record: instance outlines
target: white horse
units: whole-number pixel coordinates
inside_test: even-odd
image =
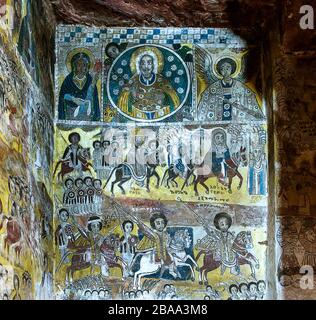
[[[195,281],[195,276],[194,271],[191,265],[186,261],[190,260],[198,270],[198,265],[191,256],[187,254],[185,250],[191,246],[192,240],[188,231],[189,230],[180,230],[175,233],[173,238],[171,239],[170,244],[167,248],[167,254],[170,256],[172,263],[168,265],[164,264],[163,261],[155,262],[155,249],[150,249],[143,252],[138,252],[134,257],[131,265],[132,267],[137,258],[141,256],[139,270],[134,273],[133,290],[141,290],[141,279],[142,277],[154,274],[160,270],[160,278],[162,278],[164,272],[168,270],[171,275],[176,279],[177,277],[181,278],[178,268],[184,266],[190,268],[192,281]]]
[[[170,243],[168,250],[169,254],[170,253],[174,263],[175,270],[177,277],[182,278],[179,272],[178,267],[188,267],[191,272],[191,280],[195,282],[195,274],[191,264],[186,261],[191,261],[196,268],[197,272],[199,270],[198,266],[196,262],[191,255],[187,254],[188,253],[184,250],[189,248],[192,243],[192,239],[187,229],[183,230],[180,230],[176,232],[173,238]]]
[[[163,263],[161,262],[156,262],[155,259],[155,251],[156,250],[152,249],[147,250],[149,251],[139,252],[135,255],[131,264],[132,267],[134,263],[139,256],[141,256],[139,270],[134,273],[133,288],[133,290],[141,290],[141,279],[142,277],[154,274],[160,270],[161,268],[162,270]]]

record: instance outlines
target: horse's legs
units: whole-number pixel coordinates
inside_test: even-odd
[[[207,267],[205,267],[207,266],[203,267],[202,273],[200,274],[202,274],[201,279],[202,277],[202,285],[204,281],[205,284],[206,282],[207,284],[207,276],[206,278],[205,274]]]
[[[174,180],[178,177],[176,176],[175,176],[170,180],[175,183],[176,188],[178,188],[178,183]]]
[[[133,258],[129,266],[130,271],[129,272],[130,275],[133,275],[132,269],[137,258],[141,255],[140,253],[136,253]]]
[[[159,278],[162,278],[163,274],[165,273],[166,269],[165,265],[162,265],[160,274]]]
[[[138,279],[141,273],[141,270],[139,270],[134,273],[133,288],[134,290],[138,290],[137,289],[140,283],[140,279],[138,282]]]
[[[131,177],[127,177],[127,178],[122,179],[120,183],[119,182],[118,186],[121,190],[123,195],[124,194],[125,196],[125,191],[122,185],[126,182],[131,179]]]
[[[189,255],[187,255],[186,258],[186,260],[189,260],[193,263],[197,270],[197,272],[199,268],[197,262]]]
[[[195,276],[194,271],[192,267],[189,263],[181,262],[179,261],[177,266],[183,267],[181,266],[188,267],[190,269],[191,275],[191,280],[194,281],[195,281]]]
[[[146,188],[147,192],[150,192],[150,186],[149,188],[150,184],[150,178],[151,176],[150,171],[151,170],[147,169],[146,180]]]
[[[199,196],[199,195],[198,191],[197,186],[200,181],[199,182],[199,177],[197,177],[194,183],[194,186],[195,196]]]
[[[114,188],[115,184],[119,181],[118,180],[114,180],[111,184],[111,193],[113,197],[114,195]]]
[[[155,169],[153,172],[154,177],[155,176],[157,180],[156,188],[158,189],[160,184],[160,177],[156,171]]]
[[[202,285],[203,283],[203,273],[205,268],[204,264],[199,270],[199,284]]]
[[[200,180],[200,184],[205,188],[206,192],[206,194],[209,194],[209,189],[207,185],[205,183],[206,180]]]
[[[212,269],[207,268],[204,273],[204,284],[207,285],[209,284],[208,280],[207,276],[208,278],[208,273],[213,270],[210,270]]]
[[[192,173],[192,171],[188,171],[187,176],[186,174],[186,178],[181,189],[182,192],[185,186],[189,186],[189,178],[191,177]]]
[[[237,188],[239,191],[241,189],[243,182],[243,178],[239,171],[237,170],[236,169],[236,174],[237,176],[240,180],[239,184]]]
[[[228,190],[229,193],[232,193],[231,187],[232,183],[233,176],[231,175],[229,175]]]
[[[258,281],[256,279],[256,273],[255,268],[252,262],[250,261],[245,262],[248,264],[251,270],[251,275],[254,279],[254,280]]]
[[[168,175],[167,181],[166,185],[167,183],[167,188],[170,188],[169,183],[169,182],[171,179],[170,172]]]

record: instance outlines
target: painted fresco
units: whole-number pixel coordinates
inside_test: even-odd
[[[66,28],[61,26],[59,30],[57,73],[56,118],[60,120],[87,121],[100,121],[116,123],[135,122],[180,122],[185,121],[196,122],[232,122],[265,121],[265,107],[262,100],[262,86],[260,82],[260,70],[256,66],[260,65],[260,50],[253,46],[243,47],[241,39],[228,33],[225,29],[169,29],[98,29],[92,30],[79,26]],[[227,36],[235,39],[223,45],[217,43],[221,32]],[[97,86],[98,81],[102,81],[102,90]],[[100,68],[102,53],[102,71]]]
[[[57,107],[59,119],[64,120],[89,121],[100,121],[101,117],[100,100],[101,87],[100,80],[101,67],[100,62],[101,56],[100,58],[101,52],[93,52],[85,48],[75,48],[65,52],[63,69],[58,71],[61,78],[57,81],[61,83],[58,101],[58,107]]]
[[[1,171],[0,186],[0,300],[53,299],[53,291],[52,275],[53,267],[52,245],[53,239],[53,208],[51,178],[53,155],[53,106],[49,100],[52,96],[51,74],[47,74],[51,60],[46,52],[45,65],[45,75],[39,65],[39,61],[34,58],[34,42],[38,32],[34,32],[35,27],[32,6],[36,5],[38,1],[6,1],[6,26],[0,30],[0,164]],[[42,41],[37,41],[37,50],[42,51]],[[46,83],[40,80],[46,78]],[[42,11],[43,18],[46,12]]]
[[[56,99],[55,117],[56,121],[53,174],[54,188],[55,290],[57,299],[101,300],[118,299],[166,299],[245,300],[265,299],[267,291],[266,270],[267,242],[268,156],[266,112],[260,69],[261,51],[255,46],[248,46],[239,38],[222,29],[125,29],[115,28],[101,29],[78,26],[59,26],[57,32]]]
[[[66,186],[67,177],[72,177],[75,189],[76,178],[81,178],[87,174],[95,174],[95,178],[100,180],[101,188],[106,194],[118,197],[147,198],[152,199],[206,202],[260,205],[265,205],[267,198],[267,148],[266,125],[218,125],[201,127],[190,125],[171,124],[166,127],[141,127],[137,126],[101,127],[91,130],[84,130],[80,128],[69,131],[57,130],[55,155],[58,157],[54,167],[54,174],[58,181]]]

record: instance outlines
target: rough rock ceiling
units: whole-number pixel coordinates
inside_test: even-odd
[[[298,9],[304,4],[313,4],[316,0],[50,0],[54,8],[58,23],[102,26],[158,26],[163,27],[170,26],[179,27],[183,26],[200,27],[229,27],[233,29],[244,27],[251,27],[256,30],[269,29],[278,20],[280,24],[285,52],[304,52],[308,51],[314,54],[316,50],[316,32],[304,32],[299,27],[300,14]]]
[[[192,26],[196,27],[215,26],[234,26],[247,25],[256,26],[261,25],[269,18],[273,17],[277,3],[284,2],[279,0],[162,0],[158,1],[148,0],[51,0],[55,10],[57,18],[60,22],[74,24],[78,23],[87,25],[136,26]]]

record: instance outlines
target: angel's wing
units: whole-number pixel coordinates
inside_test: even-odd
[[[217,81],[218,81],[218,79],[213,72],[212,63],[212,59],[210,55],[207,51],[207,50],[197,45],[195,49],[195,65],[196,71],[199,76],[203,78],[204,81],[210,85],[211,84]]]

